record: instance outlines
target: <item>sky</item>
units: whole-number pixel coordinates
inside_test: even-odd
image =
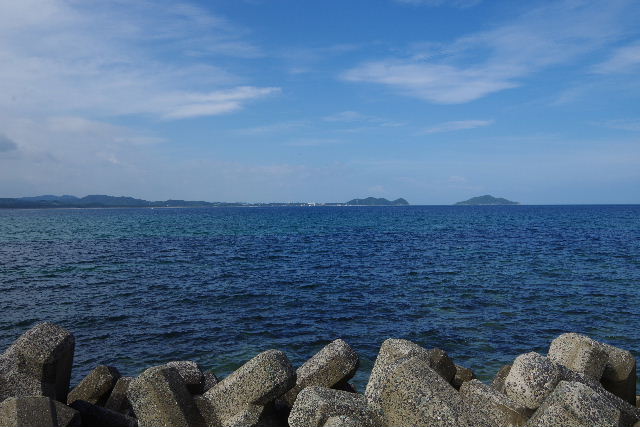
[[[640,3],[636,0],[558,0],[518,2],[499,0],[0,0],[0,198],[49,194],[103,194],[132,196],[152,200],[177,199],[238,202],[334,202],[369,196],[406,199],[413,204],[449,204],[486,193],[528,204],[640,203]]]

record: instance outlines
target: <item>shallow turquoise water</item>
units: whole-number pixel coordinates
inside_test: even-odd
[[[0,210],[0,348],[4,348],[35,323],[46,320],[60,323],[75,333],[77,340],[74,382],[99,363],[112,364],[132,376],[149,366],[174,359],[192,359],[223,376],[262,350],[281,348],[297,366],[334,338],[344,338],[360,353],[362,366],[354,381],[362,390],[381,342],[388,337],[407,338],[427,347],[442,347],[459,363],[473,368],[481,379],[488,379],[503,365],[525,351],[545,351],[551,339],[565,331],[578,331],[633,351],[637,356],[640,349],[640,333],[636,324],[640,308],[640,206],[359,207],[46,210]]]

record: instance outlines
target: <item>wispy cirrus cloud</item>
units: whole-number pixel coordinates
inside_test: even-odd
[[[280,88],[274,87],[263,87],[241,86],[232,89],[203,93],[184,94],[177,99],[175,105],[168,111],[163,116],[168,119],[178,119],[214,115],[232,112],[241,109],[245,102],[280,92]]]
[[[332,114],[324,117],[322,121],[336,123],[364,123],[371,125],[386,127],[397,127],[402,126],[406,123],[385,119],[385,118],[364,114],[357,111],[348,110]]]
[[[471,129],[488,126],[495,122],[492,120],[465,120],[461,121],[450,121],[446,122],[436,125],[424,130],[423,133],[428,134],[439,133]]]
[[[593,67],[593,71],[600,74],[636,73],[640,71],[640,41],[633,43],[616,49],[610,57],[605,61]]]
[[[136,2],[113,0],[101,2],[71,2],[63,0],[25,0],[18,2],[0,2],[0,94],[0,109],[23,115],[41,114],[70,115],[79,114],[106,117],[128,115],[146,115],[168,119],[175,119],[222,114],[238,110],[248,102],[278,92],[277,88],[252,87],[232,72],[216,64],[216,58],[231,56],[244,58],[260,56],[259,49],[243,40],[246,30],[237,28],[224,19],[191,4],[179,2],[141,0]]]
[[[365,62],[343,73],[342,78],[349,81],[384,85],[404,95],[420,98],[434,103],[451,104],[466,103],[500,91],[521,86],[525,78],[546,68],[568,63],[587,53],[592,52],[617,40],[634,24],[633,2],[629,0],[590,0],[578,1],[566,0],[547,4],[519,15],[509,22],[489,30],[468,35],[444,44],[429,43],[428,53],[414,52],[408,57],[392,57]]]

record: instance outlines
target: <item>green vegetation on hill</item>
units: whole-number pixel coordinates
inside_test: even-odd
[[[346,201],[346,205],[369,206],[394,206],[403,205],[405,206],[410,204],[404,199],[402,197],[392,201],[383,198],[368,197],[364,199],[353,199],[347,202]]]
[[[62,196],[44,195],[42,196],[15,198],[0,198],[0,208],[20,208],[24,209],[45,208],[115,208],[130,207],[134,208],[145,207],[222,207],[245,206],[270,207],[289,206],[314,206],[318,205],[333,206],[356,205],[370,206],[379,205],[385,206],[410,204],[402,198],[392,201],[382,198],[369,197],[365,199],[354,199],[345,203],[328,203],[320,204],[300,202],[286,203],[238,203],[175,200],[157,201],[150,201],[123,196],[91,195],[80,198],[67,195]]]
[[[501,198],[497,198],[490,195],[484,195],[482,196],[474,197],[465,201],[455,203],[455,205],[517,205],[520,203]]]

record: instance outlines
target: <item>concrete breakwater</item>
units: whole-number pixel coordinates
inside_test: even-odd
[[[55,324],[41,323],[24,334],[0,356],[0,426],[146,426],[225,427],[238,426],[291,427],[386,426],[531,426],[640,426],[640,413],[636,401],[636,360],[630,352],[577,334],[565,333],[552,341],[546,356],[533,352],[520,355],[511,364],[502,368],[490,385],[478,381],[471,370],[455,364],[450,356],[442,349],[427,349],[407,340],[388,339],[382,344],[365,390],[361,393],[348,383],[360,365],[357,352],[341,339],[331,342],[296,370],[284,353],[277,350],[268,350],[259,354],[222,380],[190,361],[176,361],[148,368],[136,378],[121,376],[115,367],[99,365],[71,390],[69,386],[75,346],[73,334]]]

